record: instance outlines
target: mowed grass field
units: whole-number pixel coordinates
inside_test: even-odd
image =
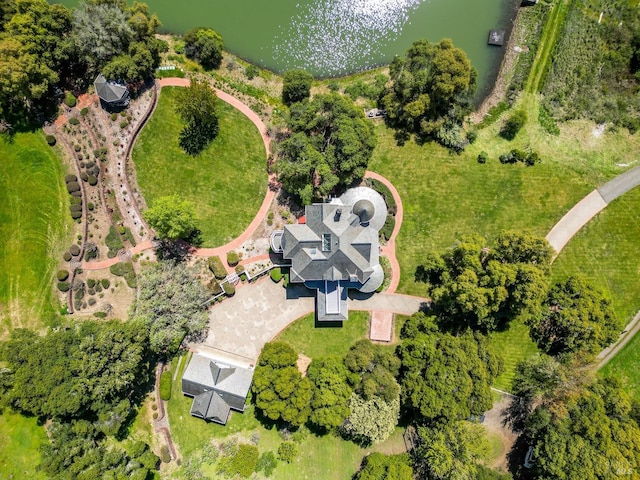
[[[640,205],[640,188],[635,188],[610,204],[568,243],[553,265],[553,274],[556,281],[573,274],[582,274],[597,285],[612,302],[613,309],[623,326],[629,323],[640,309],[640,217],[637,210]],[[640,336],[636,336],[600,371],[604,374],[619,375],[623,379],[629,392],[636,400],[640,400]]]
[[[72,221],[68,213],[68,196],[64,184],[64,169],[54,149],[48,146],[41,132],[16,134],[10,143],[0,137],[0,254],[0,338],[6,338],[11,329],[19,327],[41,329],[57,312],[58,306],[52,292],[54,275],[65,244],[70,241],[69,234]]]
[[[212,247],[224,244],[236,237],[247,227],[257,212],[263,200],[267,188],[266,153],[258,130],[247,117],[223,101],[218,102],[219,136],[197,157],[188,156],[179,146],[179,134],[183,126],[174,109],[178,87],[165,87],[161,91],[157,108],[136,143],[132,156],[135,165],[137,180],[148,206],[153,206],[155,198],[175,193],[194,203],[199,216],[199,227],[202,232],[203,246]]]
[[[39,449],[47,440],[44,427],[37,424],[36,418],[30,417],[28,418],[5,410],[0,416],[0,479],[31,479],[38,480],[48,478],[36,469],[41,459]]]

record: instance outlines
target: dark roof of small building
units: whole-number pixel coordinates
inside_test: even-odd
[[[219,394],[213,391],[207,391],[195,397],[194,398],[191,409],[191,415],[221,424],[226,424],[230,411],[229,405],[221,398]]]
[[[120,102],[124,99],[128,98],[129,94],[127,87],[125,85],[115,82],[107,81],[105,77],[101,74],[99,74],[94,81],[94,86],[96,93],[100,98],[102,100],[107,103],[115,103]]]
[[[503,30],[490,30],[488,40],[488,44],[490,45],[501,46],[504,44],[505,36],[505,31]]]

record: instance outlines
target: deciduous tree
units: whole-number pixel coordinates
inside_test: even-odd
[[[398,422],[400,407],[400,403],[398,397],[388,403],[382,397],[374,396],[368,401],[356,394],[352,394],[349,404],[350,413],[348,417],[341,428],[342,433],[347,437],[362,445],[369,445],[381,442],[387,439],[393,432]]]
[[[207,70],[219,68],[222,61],[223,39],[219,34],[210,28],[196,27],[186,33],[184,37],[185,47],[185,53],[187,57],[200,63]]]
[[[313,385],[313,394],[311,400],[311,409],[310,422],[326,430],[330,430],[342,424],[349,414],[349,398],[352,394],[352,390],[347,383],[348,371],[341,360],[332,357],[314,359],[308,368],[307,376]]]
[[[174,241],[181,239],[187,240],[192,238],[198,233],[197,224],[197,217],[193,203],[174,194],[158,198],[152,205],[143,215],[151,227],[155,230],[156,234],[159,238]]]
[[[354,476],[354,480],[410,480],[414,479],[411,459],[408,454],[394,455],[385,455],[378,452],[374,452],[364,457],[361,468]]]
[[[312,75],[303,70],[292,70],[285,72],[283,79],[282,101],[286,105],[288,105],[308,99],[310,95],[311,86],[313,79]]]

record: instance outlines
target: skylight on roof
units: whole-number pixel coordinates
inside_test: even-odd
[[[331,250],[331,234],[323,234],[322,237],[322,251],[325,252],[330,252]]]

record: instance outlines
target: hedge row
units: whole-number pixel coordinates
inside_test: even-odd
[[[394,216],[397,212],[397,206],[395,200],[391,191],[387,186],[378,180],[369,178],[366,182],[370,187],[376,191],[381,194],[384,199],[387,206],[388,213]]]
[[[212,256],[214,257],[209,257],[208,262],[208,266],[211,272],[214,274],[215,278],[220,280],[226,278],[227,274],[226,270],[222,262],[218,256]]]

